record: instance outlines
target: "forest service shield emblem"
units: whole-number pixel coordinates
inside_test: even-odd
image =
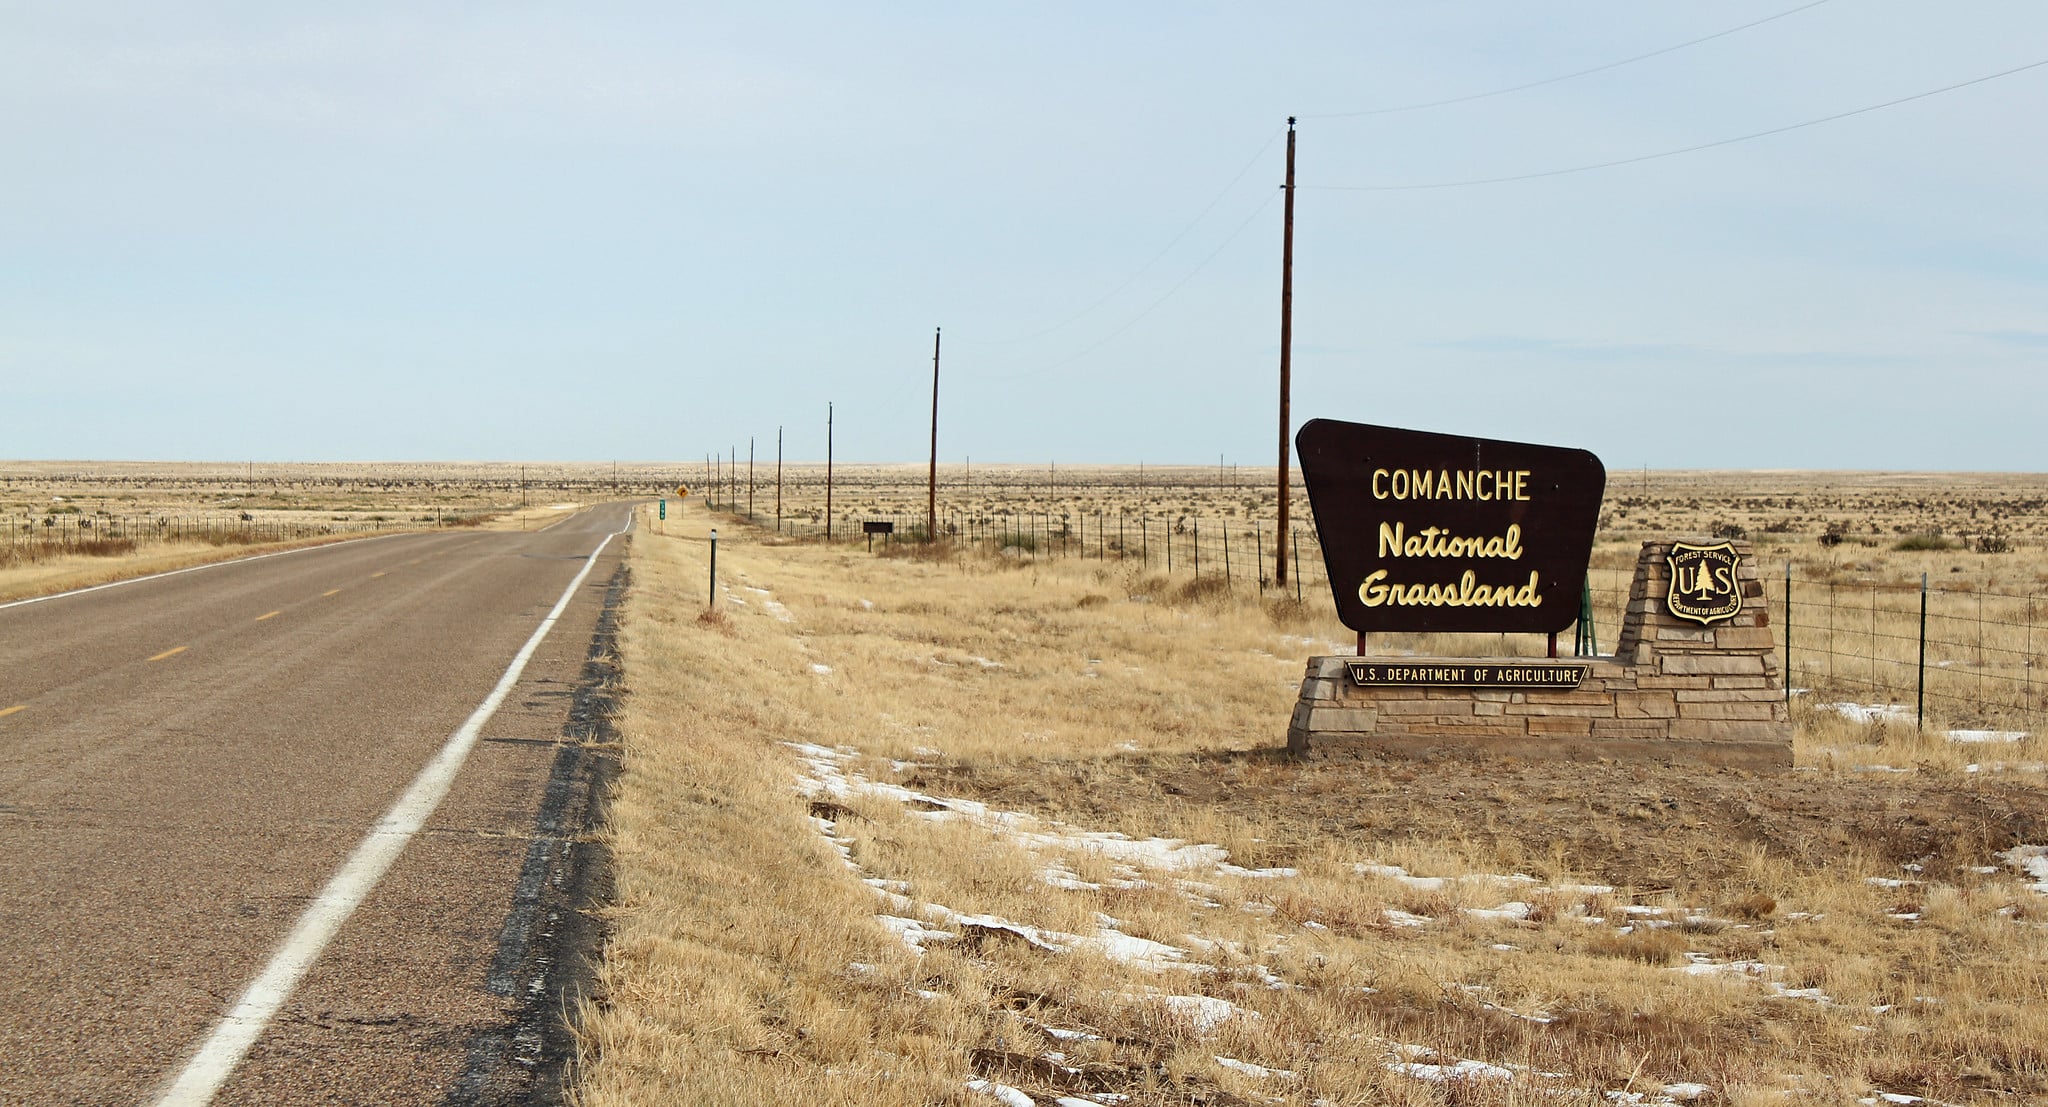
[[[1707,547],[1676,541],[1667,557],[1671,574],[1666,606],[1673,615],[1707,625],[1732,618],[1741,610],[1743,601],[1738,575],[1740,556],[1728,541]]]

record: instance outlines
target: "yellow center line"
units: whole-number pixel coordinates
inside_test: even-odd
[[[4,717],[22,711],[26,709],[26,705],[18,704],[4,708],[0,708],[0,717]]]
[[[185,646],[177,646],[169,649],[147,659],[147,661],[152,662],[159,661],[168,658],[185,651],[189,647]]]
[[[344,589],[339,588],[335,588],[322,593],[322,598],[334,596]]]
[[[281,610],[276,610],[257,617],[254,621],[264,621],[281,614]]]

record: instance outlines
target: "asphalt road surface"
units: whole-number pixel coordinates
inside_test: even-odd
[[[590,868],[576,834],[603,763],[586,741],[601,688],[608,603],[623,589],[623,537],[628,505],[595,507],[537,533],[457,531],[362,540],[224,565],[0,609],[0,1104],[468,1104],[525,1102],[547,1083],[561,1044],[547,1017],[573,982],[564,964],[587,925],[571,903]],[[560,615],[480,730],[481,709],[559,601]],[[438,770],[447,791],[413,835],[404,837],[395,807],[425,813],[419,789]],[[214,1068],[216,1089],[166,1099],[195,1066]],[[328,944],[308,946],[307,918],[343,916]],[[337,874],[353,863],[360,906],[336,905]],[[275,1014],[249,1018],[251,987],[262,978]],[[365,883],[362,856],[380,850],[396,859]],[[467,729],[474,747],[448,752]]]

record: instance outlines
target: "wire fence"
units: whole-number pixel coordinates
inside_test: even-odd
[[[1111,512],[1005,512],[940,509],[938,519],[939,537],[987,549],[997,556],[1026,560],[1083,559],[1117,562],[1137,570],[1219,581],[1227,591],[1275,589],[1277,518],[1221,518],[1188,514]],[[925,512],[834,512],[832,540],[869,544],[924,540],[928,522]],[[1299,600],[1329,586],[1321,546],[1311,515],[1291,516],[1287,540],[1288,594]],[[727,511],[757,526],[797,536],[824,538],[826,529],[822,518],[787,516],[779,520],[757,510],[750,514],[744,499],[737,503],[711,503],[711,509]],[[872,536],[863,531],[866,522],[889,523],[892,533]]]
[[[1789,571],[1763,579],[1769,618],[1777,639],[1779,668],[1789,690],[1825,701],[1902,708],[1918,722],[1958,728],[2040,732],[2048,723],[2048,680],[2042,679],[2043,652],[2048,650],[2048,597],[1992,591],[1968,585],[1936,586],[1928,581],[1800,577]],[[1173,576],[1219,580],[1228,589],[1266,595],[1274,586],[1276,519],[1120,512],[1001,512],[940,508],[940,536],[1013,559],[1094,559]],[[1605,656],[1615,649],[1635,570],[1630,566],[1590,570],[1593,654]],[[871,545],[924,540],[925,512],[834,512],[833,541]],[[1304,512],[1289,521],[1287,595],[1300,600],[1330,586],[1313,517]],[[816,539],[826,534],[822,514],[749,513],[743,496],[734,504],[712,504],[764,528]],[[892,535],[865,535],[864,522],[889,522]]]
[[[2048,720],[2048,683],[2042,679],[2043,650],[2048,647],[2048,602],[2041,596],[1997,592],[1968,585],[1934,586],[1925,576],[1918,580],[1799,577],[1788,571],[1763,578],[1766,606],[1778,645],[1778,660],[1788,689],[1823,701],[1900,708],[1922,725],[2037,733]],[[1633,570],[1594,570],[1592,586],[1598,642],[1609,651],[1616,640]]]
[[[149,546],[171,544],[250,545],[422,525],[466,525],[472,518],[466,515],[428,516],[416,521],[398,521],[386,516],[311,519],[300,516],[264,516],[251,513],[209,513],[193,515],[112,515],[54,514],[41,516],[9,515],[0,517],[0,563],[33,562],[63,556],[120,554]]]

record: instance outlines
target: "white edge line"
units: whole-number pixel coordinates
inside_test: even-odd
[[[444,798],[480,734],[522,674],[523,670],[610,542],[625,529],[606,535],[485,699],[452,735],[343,863],[281,943],[261,974],[250,984],[167,1089],[152,1101],[155,1107],[206,1107],[348,917],[358,907]]]
[[[361,542],[433,532],[419,531],[367,536],[235,558],[110,582],[64,592],[0,603],[0,610],[59,599],[137,583],[280,556],[307,552]]]

